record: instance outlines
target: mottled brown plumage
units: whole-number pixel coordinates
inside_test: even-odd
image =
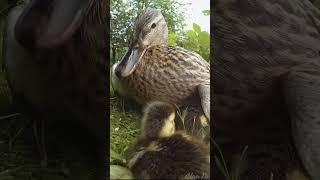
[[[198,55],[182,48],[157,45],[152,47],[147,50],[132,75],[122,79],[123,83],[127,85],[128,93],[138,101],[141,102],[147,102],[155,99],[162,101],[169,102],[173,104],[180,104],[185,99],[195,93],[198,85],[203,83],[205,84],[209,83],[210,78],[209,74],[210,68],[207,62],[206,62]]]

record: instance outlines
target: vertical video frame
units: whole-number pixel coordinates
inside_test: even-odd
[[[110,5],[111,12],[110,27],[110,179],[210,179],[210,174],[210,0],[200,2],[192,0],[157,0],[153,1],[111,0]]]

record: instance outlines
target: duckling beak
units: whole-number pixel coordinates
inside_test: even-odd
[[[146,49],[144,48],[137,48],[132,45],[131,45],[126,53],[123,57],[120,62],[117,66],[115,70],[115,74],[120,78],[121,77],[126,77],[133,73],[137,66],[141,58],[144,54]]]

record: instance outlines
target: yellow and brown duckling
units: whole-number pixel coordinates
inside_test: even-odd
[[[142,117],[141,136],[144,138],[148,138],[165,137],[170,136],[174,133],[176,129],[175,124],[175,110],[171,105],[161,102],[156,101],[149,104],[145,107],[144,112],[143,119]]]
[[[114,65],[113,69],[117,79],[125,89],[126,95],[132,97],[137,101],[143,104],[152,101],[161,101],[173,104],[180,105],[183,101],[191,96],[197,96],[200,101],[203,112],[208,119],[210,119],[210,65],[199,55],[195,53],[179,47],[171,47],[167,46],[167,42],[168,30],[166,22],[160,11],[148,8],[139,15],[136,20],[131,43],[128,50],[120,62]]]
[[[149,104],[145,110],[142,122],[142,131],[139,139],[129,151],[129,155],[128,166],[131,170],[137,179],[210,179],[210,153],[208,146],[196,140],[184,131],[175,131],[175,109],[169,104],[162,102],[153,102]]]

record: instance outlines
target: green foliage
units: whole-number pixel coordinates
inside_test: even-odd
[[[202,31],[200,26],[198,24],[194,23],[193,24],[193,29],[186,32],[186,36],[179,41],[178,44],[180,46],[193,51],[197,53],[202,56],[205,60],[209,62],[210,60],[210,35],[208,32],[204,31]]]
[[[115,98],[110,99],[110,142],[110,152],[113,151],[112,156],[110,160],[113,164],[123,164],[125,161],[125,155],[128,149],[130,144],[132,143],[139,133],[141,115],[137,112],[139,108],[135,109],[132,107],[137,107],[136,104],[132,104],[128,101],[124,102],[122,98],[118,97],[113,97]],[[130,107],[130,109],[126,111],[126,107]]]
[[[202,56],[205,60],[209,62],[210,60],[210,35],[207,31],[202,31],[200,26],[198,24],[194,23],[193,24],[193,28],[192,30],[188,30],[181,35],[180,36],[171,32],[168,36],[168,45],[171,46],[180,46],[186,49],[191,50],[197,53]]]
[[[184,18],[185,14],[184,13],[186,9],[185,8],[185,4],[179,2],[181,1],[177,0],[128,0],[131,1],[131,5],[138,11],[135,12],[138,12],[148,7],[159,9],[162,13],[166,19],[166,21],[168,25],[169,32],[173,32],[176,33],[182,30],[185,26]]]
[[[193,30],[197,33],[201,33],[201,29],[199,25],[195,23],[193,23]]]
[[[133,9],[129,8],[122,8],[124,7],[128,7],[129,3],[125,1],[119,0],[115,0],[117,1],[111,1],[111,20],[110,25],[111,29],[110,36],[110,41],[111,52],[114,57],[112,57],[113,61],[114,59],[118,59],[121,57],[118,57],[116,53],[121,54],[119,53],[124,54],[125,50],[120,48],[122,48],[128,46],[129,42],[129,36],[132,32],[130,27],[134,26],[133,25],[133,21],[134,21],[132,14],[134,13]]]
[[[124,104],[121,98],[117,97],[112,98],[114,99],[110,99],[110,154],[109,158],[110,166],[110,179],[120,179],[122,178],[131,179],[132,175],[129,169],[126,168],[126,155],[129,147],[135,139],[140,133],[139,126],[140,128],[140,123],[141,115],[136,112],[138,110],[132,110],[133,104]],[[131,109],[125,112],[125,105],[131,107]]]

